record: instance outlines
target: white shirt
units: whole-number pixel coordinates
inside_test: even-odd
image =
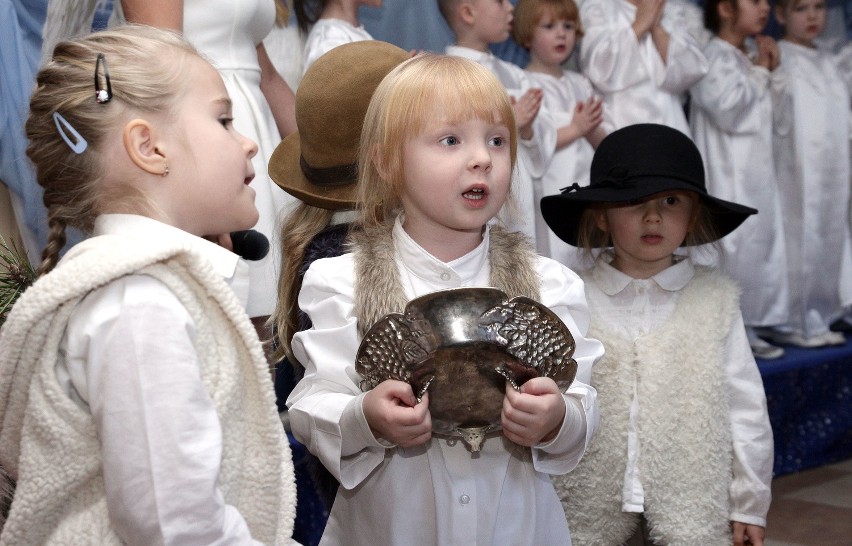
[[[316,21],[309,31],[303,51],[303,74],[322,55],[334,48],[347,43],[362,41],[373,40],[372,36],[361,26],[356,27],[344,20],[332,18],[324,18]]]
[[[539,204],[543,196],[559,194],[561,189],[577,183],[581,186],[588,186],[590,176],[590,168],[595,149],[584,136],[556,151],[553,155],[544,174],[534,185],[535,202]],[[549,74],[534,72],[527,72],[532,83],[543,90],[543,105],[552,116],[557,127],[569,126],[573,119],[576,103],[586,101],[595,94],[591,82],[582,74],[565,70],[561,77],[557,78]],[[582,265],[581,255],[582,251],[561,240],[547,225],[540,211],[540,207],[536,207],[536,246],[540,254],[556,260],[576,270]],[[615,128],[608,108],[604,105],[604,116],[601,127],[607,134]]]
[[[535,219],[540,213],[533,186],[533,180],[543,176],[555,151],[556,141],[556,125],[552,115],[543,104],[533,123],[533,136],[530,140],[519,139],[516,177],[513,183],[513,192],[518,204],[520,218],[513,218],[506,215],[501,217],[510,228],[522,232],[534,241],[538,240]],[[446,54],[470,59],[482,65],[494,73],[510,97],[518,99],[534,86],[526,71],[511,63],[498,58],[489,52],[483,52],[470,48],[451,45],[446,48]]]
[[[632,28],[637,8],[626,0],[585,0],[580,9],[585,32],[581,49],[581,64],[583,71],[601,94],[612,115],[616,129],[638,123],[660,123],[690,134],[683,108],[682,95],[707,72],[708,64],[697,43],[689,33],[689,16],[683,6],[675,3],[666,3],[661,24],[670,35],[666,61],[662,59],[649,33],[638,40]]]
[[[741,315],[736,315],[726,340],[722,359],[729,395],[730,417],[733,445],[733,479],[729,491],[732,512],[729,519],[765,527],[766,519],[752,514],[766,514],[771,499],[770,486],[773,464],[773,446],[765,399],[762,380],[750,349]],[[681,291],[693,278],[695,271],[692,261],[686,257],[649,279],[635,279],[617,270],[609,264],[613,257],[612,251],[606,251],[599,258],[590,277],[595,283],[588,288],[598,289],[607,295],[605,306],[595,311],[606,318],[608,326],[629,339],[634,339],[656,330],[666,322],[674,311]],[[637,432],[640,409],[634,384],[634,396],[631,403],[627,437],[628,462],[624,476],[622,510],[626,512],[644,512],[644,494],[638,462],[641,455]]]
[[[546,473],[563,474],[575,467],[597,429],[598,415],[595,390],[589,386],[592,364],[604,354],[600,342],[583,337],[590,322],[581,280],[572,272],[550,259],[539,258],[534,266],[541,277],[541,301],[562,318],[576,339],[577,379],[565,393],[566,415],[562,428],[553,440],[530,449],[511,444],[500,435],[489,437],[475,457],[460,442],[434,437],[421,447],[401,448],[377,440],[371,433],[362,409],[363,396],[354,366],[359,341],[354,307],[353,256],[349,255],[314,261],[305,276],[298,304],[312,319],[313,329],[295,334],[292,345],[295,356],[305,365],[305,376],[287,400],[293,432],[342,483],[323,537],[323,544],[571,544],[564,512]],[[480,247],[452,262],[444,263],[427,253],[405,233],[398,221],[392,232],[401,282],[407,296],[414,297],[440,289],[489,285],[488,230]]]
[[[56,372],[58,381],[70,398],[93,415],[102,446],[103,474],[110,519],[121,538],[140,544],[196,545],[201,544],[253,543],[246,522],[233,506],[226,505],[218,486],[218,474],[223,442],[216,411],[202,383],[193,341],[195,326],[186,309],[164,284],[146,275],[133,275],[116,280],[88,294],[73,311],[61,343]],[[97,218],[93,235],[128,233],[183,240],[195,247],[246,301],[248,291],[248,267],[238,256],[215,244],[149,218],[131,215],[104,215]]]

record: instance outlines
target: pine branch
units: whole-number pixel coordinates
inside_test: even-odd
[[[7,241],[0,235],[0,327],[4,323],[13,305],[21,294],[35,281],[36,273],[25,253],[18,248],[14,241]]]

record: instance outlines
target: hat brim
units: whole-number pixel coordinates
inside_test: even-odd
[[[575,247],[579,246],[578,238],[581,216],[585,209],[594,204],[627,205],[638,202],[650,196],[668,191],[681,190],[695,192],[707,209],[717,237],[710,240],[700,241],[701,244],[712,242],[725,236],[742,224],[749,216],[758,212],[756,209],[717,198],[698,190],[695,185],[677,179],[648,177],[629,189],[598,186],[587,186],[542,198],[540,205],[542,215],[550,229],[562,240]]]
[[[312,206],[328,209],[337,210],[351,209],[356,206],[357,196],[357,186],[355,182],[334,186],[320,186],[307,179],[300,166],[301,144],[299,132],[295,131],[283,139],[275,149],[269,161],[268,168],[270,178],[281,188],[286,192]]]

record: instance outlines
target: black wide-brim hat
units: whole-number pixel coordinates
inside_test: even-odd
[[[582,213],[590,204],[632,204],[658,193],[675,190],[684,190],[696,192],[708,212],[718,240],[731,232],[758,210],[753,208],[716,198],[707,193],[703,163],[700,153],[690,138],[678,130],[659,124],[635,124],[617,130],[610,134],[600,143],[593,156],[590,173],[590,186],[582,187],[575,183],[558,194],[542,198],[540,205],[542,214],[548,226],[561,240],[578,247],[578,232]],[[700,243],[713,242],[706,239]]]

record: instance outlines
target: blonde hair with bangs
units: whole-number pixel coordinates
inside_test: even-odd
[[[549,12],[556,20],[563,19],[573,22],[576,27],[576,39],[581,38],[584,33],[577,4],[572,0],[519,0],[515,7],[512,28],[512,36],[515,42],[526,48],[528,43],[532,41],[535,29],[545,14]]]
[[[517,131],[511,102],[502,85],[491,72],[477,63],[460,57],[432,54],[421,54],[402,63],[386,76],[375,91],[365,116],[359,153],[359,206],[361,210],[361,221],[364,226],[373,226],[396,216],[402,208],[401,198],[405,177],[403,162],[403,149],[406,143],[426,130],[435,120],[435,111],[441,111],[446,118],[437,121],[453,124],[475,119],[494,120],[509,128],[512,174],[515,169],[517,150]],[[511,188],[508,200],[512,199]]]

